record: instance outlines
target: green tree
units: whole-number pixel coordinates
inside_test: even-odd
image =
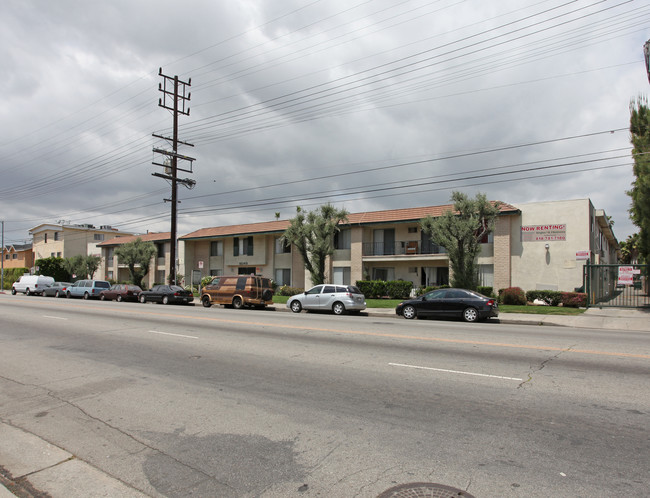
[[[630,122],[631,142],[633,146],[632,154],[634,159],[633,170],[635,177],[631,190],[627,192],[632,200],[630,211],[631,219],[635,225],[639,227],[638,242],[637,247],[639,251],[640,261],[650,261],[650,116],[647,97],[640,97],[629,105],[631,115]]]
[[[290,225],[283,234],[283,239],[296,247],[303,258],[305,269],[310,273],[313,284],[317,285],[325,282],[325,268],[327,256],[331,256],[334,251],[334,234],[340,230],[338,226],[340,222],[347,220],[348,212],[344,209],[339,210],[327,203],[318,209],[310,212],[305,212],[298,206],[296,216],[290,220]]]
[[[64,259],[59,257],[49,257],[47,258],[42,258],[35,261],[35,266],[39,266],[39,274],[53,277],[57,281],[70,281],[71,276],[64,264]]]
[[[120,263],[127,265],[131,278],[131,282],[135,285],[141,286],[142,280],[148,273],[151,260],[157,253],[156,246],[151,242],[145,242],[139,236],[136,240],[122,245],[115,249],[115,253],[119,259]]]
[[[453,192],[451,198],[453,205],[453,211],[449,210],[435,220],[429,216],[421,221],[422,230],[429,235],[433,242],[444,247],[448,253],[452,275],[452,286],[474,290],[479,286],[477,258],[480,251],[480,241],[487,234],[493,230],[499,210],[498,203],[491,204],[484,194],[477,194],[476,199],[471,199],[466,195],[460,192]]]
[[[631,235],[624,241],[620,242],[621,253],[620,262],[623,264],[629,264],[634,262],[638,260],[638,244],[639,240],[638,233],[634,233],[636,234]]]
[[[94,275],[101,263],[102,258],[98,255],[89,255],[84,258],[84,264],[86,273],[90,279],[94,278]]]
[[[69,274],[73,280],[88,278],[93,278],[95,273],[99,267],[101,260],[101,256],[90,255],[86,256],[82,255],[77,255],[63,259],[63,267]]]

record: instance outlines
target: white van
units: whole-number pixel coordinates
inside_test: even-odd
[[[54,278],[40,275],[24,275],[12,285],[12,295],[14,295],[18,292],[21,292],[27,295],[35,294],[42,295],[43,289],[53,284],[54,282]]]

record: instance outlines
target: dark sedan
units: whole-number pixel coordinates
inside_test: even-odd
[[[139,300],[141,303],[150,302],[156,302],[164,304],[170,304],[174,303],[189,304],[194,300],[193,295],[191,291],[183,289],[182,287],[174,285],[155,285],[150,291],[142,291],[139,295]]]
[[[43,289],[42,295],[49,297],[66,297],[66,291],[67,287],[71,286],[73,283],[65,282],[58,282],[58,281]]]
[[[142,290],[139,286],[127,284],[113,284],[110,288],[100,292],[100,300],[111,300],[115,299],[119,302],[124,301],[137,301]]]
[[[493,317],[498,317],[498,306],[496,300],[473,291],[455,288],[446,288],[432,291],[413,299],[405,300],[396,307],[396,314],[408,319],[419,317],[453,317],[462,318],[468,322],[474,322],[478,320],[483,320]]]

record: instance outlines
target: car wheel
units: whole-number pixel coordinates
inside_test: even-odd
[[[88,300],[89,298],[90,297],[88,292],[85,292],[83,296],[84,301],[85,300]]]
[[[416,310],[413,306],[409,305],[407,305],[402,311],[402,315],[407,319],[412,319],[416,318],[417,314]]]
[[[243,307],[243,303],[242,299],[238,296],[237,296],[233,298],[232,304],[233,308],[237,309],[241,309]]]
[[[295,300],[290,303],[290,308],[292,312],[296,313],[300,313],[302,309],[302,306],[300,302],[296,300]]]
[[[472,307],[467,307],[463,312],[463,319],[467,322],[474,322],[478,320],[478,313],[477,309]]]
[[[144,295],[140,295],[139,300],[140,303],[145,303],[146,301],[146,299]]]
[[[162,304],[166,305],[169,304],[169,297],[167,296],[163,296],[162,300]]]
[[[29,296],[30,295],[31,295],[30,289],[28,287],[25,292],[25,295]]]
[[[332,310],[334,314],[339,315],[343,314],[345,311],[345,307],[342,302],[337,302],[332,306]]]
[[[100,296],[100,300],[103,301],[107,300],[106,299],[106,298],[104,294],[101,294]]]
[[[15,288],[12,288],[11,293],[13,295],[17,294],[16,293],[16,292]]]
[[[273,297],[273,292],[269,289],[265,289],[262,294],[262,299],[265,301],[271,301]]]
[[[55,293],[55,298],[59,298],[60,297],[60,293],[61,292],[57,291]]]
[[[122,302],[123,298],[121,297],[123,296],[118,294],[116,298],[117,302]]]
[[[210,297],[207,295],[206,295],[201,299],[203,307],[208,308],[212,305]]]
[[[71,293],[68,291],[66,294],[66,298],[71,298]]]

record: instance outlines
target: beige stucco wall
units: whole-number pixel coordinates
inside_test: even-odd
[[[533,203],[516,205],[522,212],[521,218],[511,224],[511,252],[512,286],[520,287],[525,290],[546,289],[565,291],[571,291],[582,285],[582,269],[585,262],[576,260],[576,251],[590,250],[590,217],[592,208],[589,199]],[[535,241],[521,242],[521,227],[526,225],[566,224],[566,241]]]

